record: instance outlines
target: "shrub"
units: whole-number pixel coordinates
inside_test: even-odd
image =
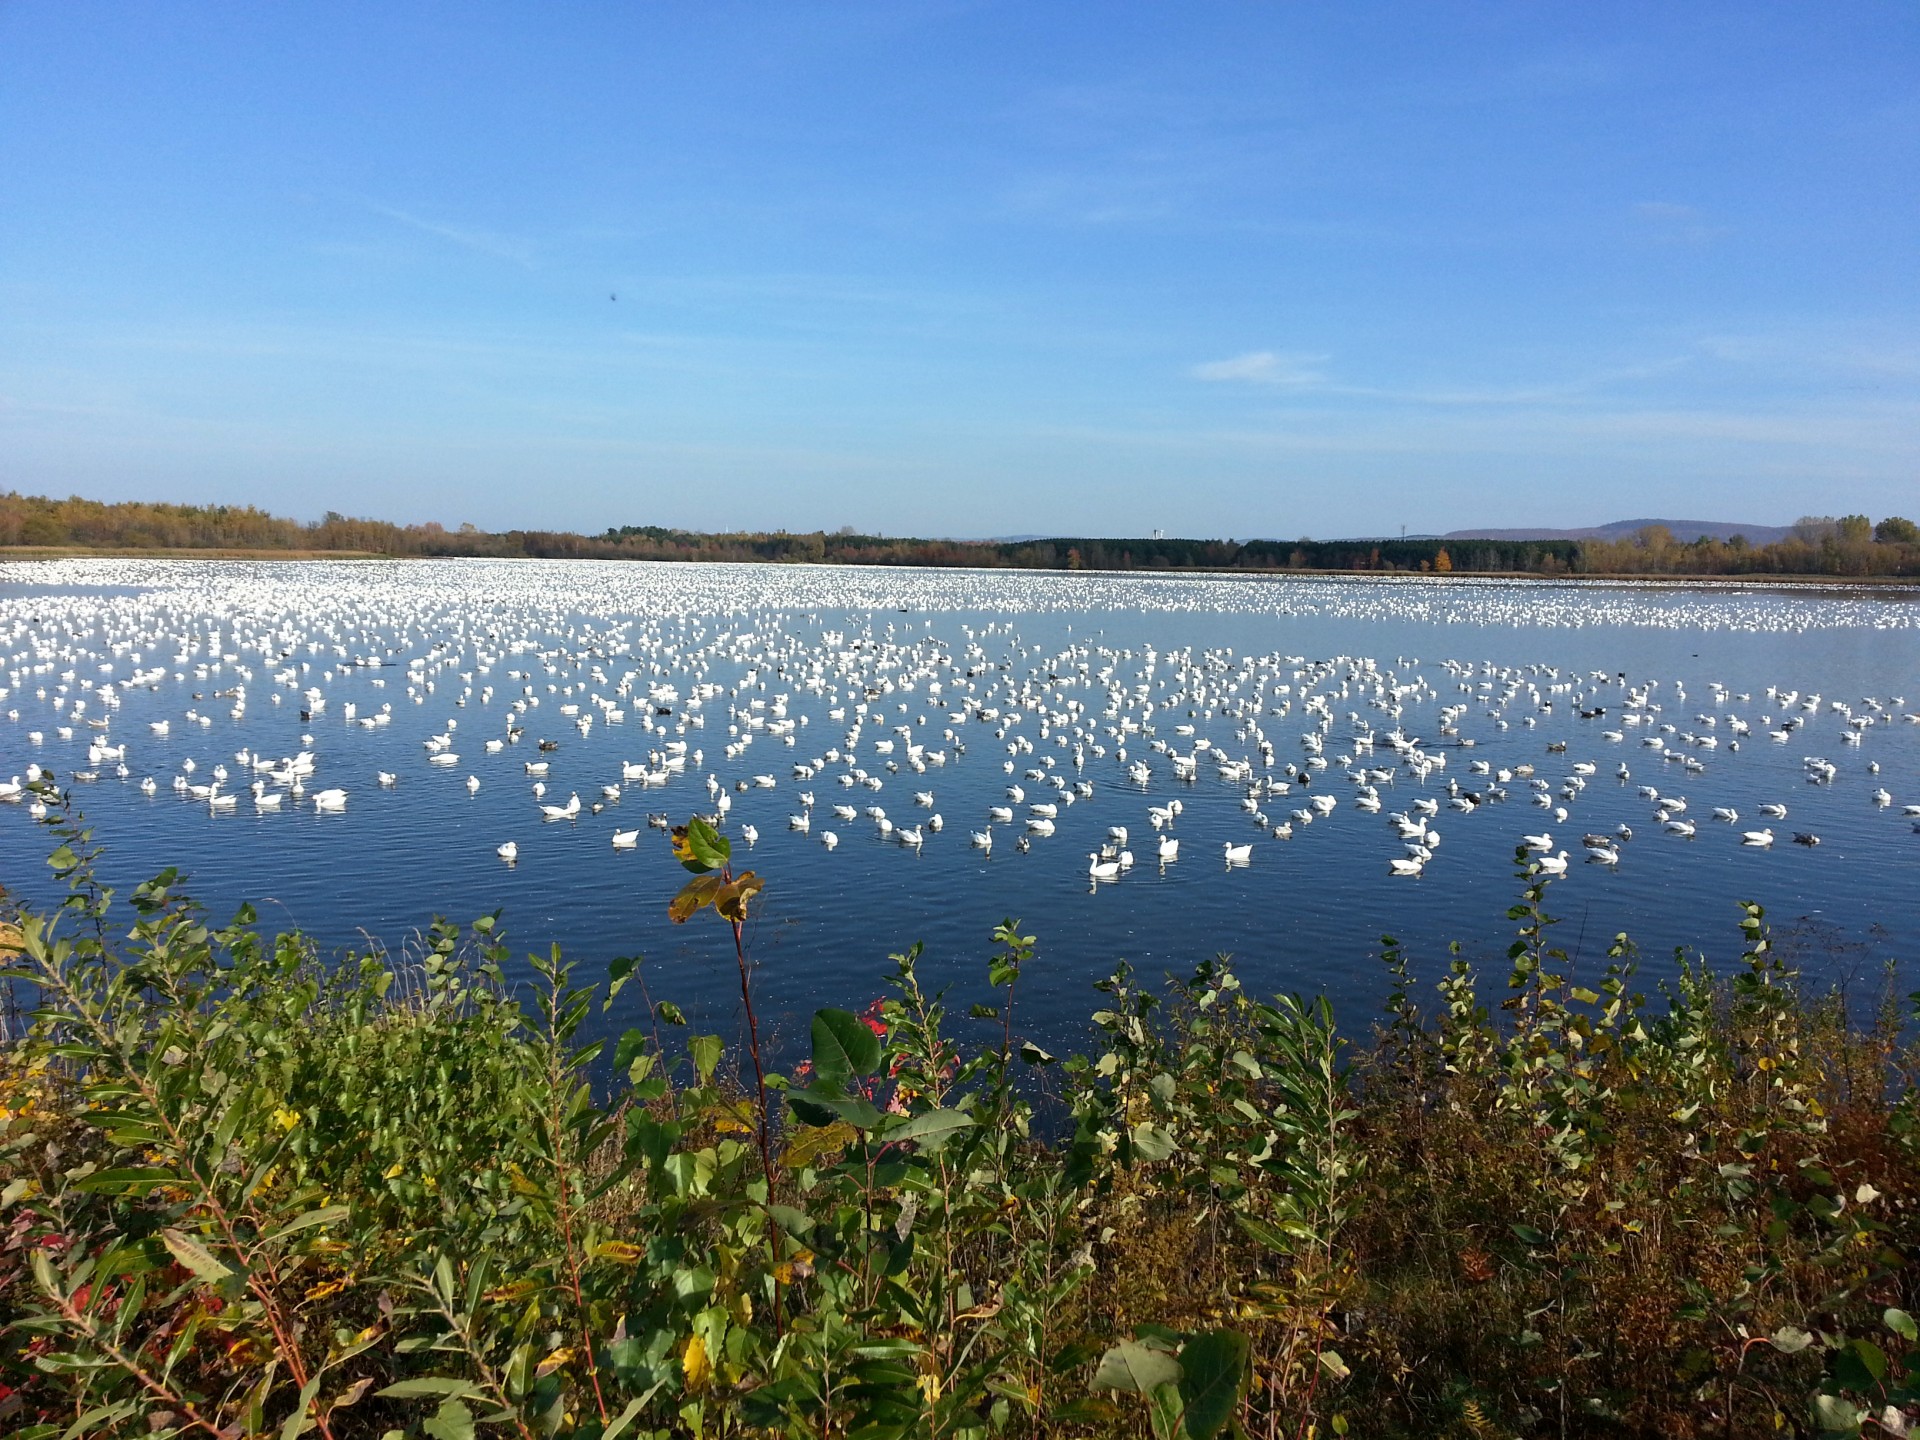
[[[250,910],[213,926],[167,873],[118,903],[95,882],[85,835],[73,830],[52,859],[70,894],[55,914],[22,913],[10,973],[35,1002],[0,1071],[4,1421],[15,1436],[700,1436],[1702,1435],[1903,1433],[1916,1411],[1914,1053],[1891,1006],[1865,1030],[1778,960],[1757,906],[1742,907],[1743,957],[1727,975],[1685,962],[1657,1008],[1639,989],[1625,936],[1589,988],[1551,941],[1548,883],[1523,857],[1507,995],[1497,1008],[1457,954],[1427,1009],[1401,946],[1385,942],[1388,1011],[1367,1043],[1342,1039],[1326,1001],[1249,997],[1224,956],[1158,988],[1121,965],[1100,986],[1096,1054],[1059,1060],[1020,1036],[1015,999],[1037,942],[1007,921],[987,965],[995,1002],[958,1019],[920,980],[918,947],[893,957],[886,997],[863,1012],[819,1011],[807,1060],[786,1075],[705,1035],[663,1044],[682,1017],[666,1002],[616,1040],[581,1040],[597,998],[552,951],[515,996],[497,921],[432,926],[414,954],[321,960],[299,935],[262,936]],[[752,968],[739,934],[760,879],[732,872],[725,838],[696,821],[675,838],[689,881],[675,918],[713,908],[733,934],[751,1038]],[[625,960],[596,1003],[609,1008],[640,962]]]

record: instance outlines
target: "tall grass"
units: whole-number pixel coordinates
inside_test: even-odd
[[[558,951],[532,958],[533,986],[516,994],[497,922],[432,926],[417,957],[320,957],[300,935],[265,935],[250,910],[216,925],[165,874],[121,900],[98,886],[84,833],[71,829],[51,860],[69,895],[53,913],[19,912],[7,969],[34,1009],[0,1060],[0,1429],[14,1436],[636,1437],[725,1436],[1722,1436],[1905,1433],[1920,1410],[1913,1248],[1920,1231],[1914,1045],[1894,1003],[1864,1027],[1777,958],[1758,907],[1739,907],[1737,960],[1687,963],[1657,997],[1638,987],[1625,936],[1586,986],[1553,943],[1547,879],[1521,860],[1510,973],[1497,989],[1455,955],[1428,1004],[1401,946],[1383,946],[1388,1009],[1371,1031],[1341,1034],[1325,1001],[1249,996],[1225,957],[1158,984],[1118,966],[1099,986],[1095,1054],[1058,1059],[1021,1037],[1017,992],[1039,942],[1005,923],[986,962],[995,1002],[957,1017],[920,980],[917,949],[892,957],[885,999],[865,1013],[818,1012],[808,1061],[782,1074],[684,1031],[664,1001],[615,1041],[581,1039],[635,971],[623,961],[603,989],[579,984]],[[712,908],[736,937],[761,880],[732,872],[724,838],[696,822],[675,839],[692,881],[674,917]],[[1065,1102],[1062,1124],[1035,1121],[1036,1071]],[[743,1004],[752,1011],[751,960],[740,951]]]

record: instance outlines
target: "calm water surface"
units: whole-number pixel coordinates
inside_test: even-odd
[[[1550,893],[1562,943],[1595,970],[1614,932],[1630,931],[1656,977],[1677,947],[1736,955],[1736,899],[1757,899],[1809,959],[1866,990],[1920,929],[1920,731],[1920,592],[1899,590],[1077,575],[545,562],[234,563],[74,561],[0,567],[0,780],[42,764],[69,786],[122,886],[176,863],[216,913],[251,898],[269,924],[302,927],[333,948],[375,937],[397,948],[435,913],[466,919],[500,908],[517,954],[558,940],[594,979],[613,955],[644,954],[647,985],[715,1029],[735,1023],[734,964],[717,923],[670,926],[665,903],[684,877],[646,817],[713,810],[716,783],[739,854],[768,884],[751,939],[767,1009],[787,1034],[816,1003],[863,1004],[878,994],[888,952],[925,941],[925,972],[971,994],[994,921],[1016,915],[1041,944],[1020,1001],[1041,1035],[1076,1043],[1096,980],[1120,958],[1153,975],[1226,950],[1255,989],[1332,992],[1354,1027],[1380,996],[1379,937],[1395,933],[1434,975],[1453,939],[1498,979],[1520,837],[1546,831],[1571,862]],[[18,894],[45,899],[48,838],[21,805],[0,805],[0,879]],[[1441,842],[1417,879],[1388,873],[1405,846],[1387,816],[1433,800]],[[254,807],[252,766],[309,751],[314,773],[274,811]],[[1135,863],[1115,883],[1093,884],[1088,863],[1112,826],[1125,826]],[[1694,838],[1665,834],[1640,786],[1686,797]],[[174,789],[222,766],[239,804],[225,813]],[[1178,859],[1160,865],[1147,811],[1177,798]],[[1617,868],[1584,863],[1581,836],[1630,825]],[[581,797],[575,820],[543,821],[526,766],[545,759],[548,804]],[[1249,800],[1248,778],[1222,778],[1216,754],[1292,787]],[[1055,833],[1017,849],[1034,801],[1058,804]],[[1528,777],[1474,774],[1476,760],[1495,772],[1531,765],[1565,819],[1534,803]],[[1339,805],[1280,840],[1270,830],[1321,794]],[[969,843],[996,804],[1014,809],[987,855]],[[924,835],[918,851],[880,834],[871,805]],[[623,761],[659,775],[678,743],[686,757],[661,787],[623,779]],[[1439,767],[1422,773],[1392,746],[1392,732]],[[345,789],[343,813],[317,813],[314,793]],[[89,761],[88,744],[126,745],[125,760]],[[1469,813],[1451,807],[1449,783],[1485,801]],[[1178,778],[1169,752],[1198,758],[1193,780]],[[1224,863],[1226,844],[1253,846],[1245,866]],[[1777,836],[1767,850],[1740,843],[1761,826]],[[636,849],[615,850],[612,835],[638,828]],[[434,736],[456,763],[429,763]],[[1371,783],[1381,812],[1355,807]]]

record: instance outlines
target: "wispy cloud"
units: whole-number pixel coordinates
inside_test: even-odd
[[[1294,388],[1303,388],[1324,384],[1326,377],[1320,368],[1330,356],[1295,352],[1254,351],[1231,358],[1197,364],[1191,372],[1195,378],[1210,382],[1235,382]]]
[[[491,232],[435,222],[395,207],[368,201],[368,209],[392,221],[482,255],[531,268],[534,261],[533,248],[524,241]]]
[[[1318,400],[1329,402],[1369,402],[1381,405],[1446,409],[1563,407],[1598,403],[1603,395],[1620,387],[1668,375],[1690,363],[1688,354],[1672,355],[1560,379],[1508,384],[1479,381],[1446,384],[1388,384],[1335,381],[1322,368],[1331,357],[1321,353],[1257,351],[1193,366],[1188,374],[1205,382],[1230,382],[1310,393]]]
[[[1667,201],[1648,200],[1633,205],[1633,213],[1644,233],[1656,243],[1703,246],[1728,233],[1728,227],[1711,223],[1705,214],[1695,206]]]

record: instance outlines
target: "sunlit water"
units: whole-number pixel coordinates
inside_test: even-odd
[[[1560,941],[1591,975],[1616,931],[1631,932],[1654,979],[1679,947],[1736,955],[1736,899],[1760,900],[1811,960],[1865,992],[1920,929],[1920,734],[1920,592],[1892,590],[1105,575],[495,561],[304,564],[74,561],[0,567],[0,781],[37,762],[68,786],[121,886],[174,863],[217,914],[252,898],[269,924],[301,927],[334,948],[374,936],[397,948],[435,913],[466,919],[500,908],[517,954],[558,940],[590,979],[615,955],[643,954],[646,986],[715,1029],[738,1021],[733,953],[713,916],[671,926],[666,902],[685,877],[647,816],[713,812],[716,781],[738,860],[768,882],[749,935],[763,1008],[781,1036],[820,1002],[858,1006],[878,995],[888,952],[925,941],[924,972],[974,999],[993,923],[1014,915],[1040,942],[1019,1003],[1042,1036],[1077,1042],[1096,980],[1122,958],[1150,976],[1229,951],[1254,989],[1331,992],[1355,1027],[1380,996],[1379,937],[1400,936],[1431,976],[1453,939],[1499,983],[1521,837],[1546,831],[1570,862],[1550,893]],[[0,879],[18,894],[46,900],[48,835],[16,804],[0,806]],[[1441,839],[1417,878],[1389,873],[1407,845],[1388,817],[1426,799]],[[314,772],[272,812],[255,808],[250,761],[281,762],[306,750]],[[1126,826],[1134,864],[1110,884],[1088,875],[1111,826]],[[1695,837],[1667,834],[1641,786],[1685,797]],[[1177,860],[1161,865],[1148,809],[1179,799]],[[1632,827],[1615,867],[1585,862],[1582,835]],[[580,796],[576,819],[543,821],[526,766],[544,760],[547,805]],[[220,764],[238,804],[222,813],[174,784],[209,782]],[[623,761],[657,776],[680,741],[687,756],[663,786],[623,779]],[[1338,807],[1276,839],[1271,830],[1322,794]],[[872,807],[924,835],[917,851],[881,834]],[[1027,832],[1033,802],[1058,805],[1053,836]],[[1004,804],[990,856],[969,841]],[[1544,809],[1525,775],[1496,776],[1529,764],[1550,789]],[[316,793],[345,789],[344,811],[318,813]],[[89,761],[89,745],[125,745],[125,760]],[[1485,801],[1468,813],[1450,805],[1450,784]],[[632,1024],[641,1001],[629,990],[611,1020]],[[1170,752],[1197,759],[1192,780],[1178,779]],[[1227,865],[1226,845],[1252,845],[1247,864]],[[1378,792],[1378,814],[1356,807],[1364,783]],[[1253,800],[1250,780],[1291,784]],[[1216,754],[1249,768],[1223,779]]]

